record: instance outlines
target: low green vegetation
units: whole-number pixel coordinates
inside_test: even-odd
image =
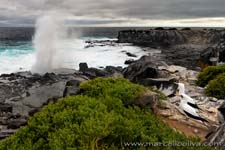
[[[208,96],[217,97],[215,98],[221,99],[225,99],[225,73],[218,75],[216,78],[210,81],[205,91],[207,95]]]
[[[149,109],[142,109],[134,106],[130,107],[124,107],[124,103],[132,101],[143,93],[146,89],[145,87],[131,83],[124,79],[102,79],[101,78],[82,84],[81,89],[84,93],[83,95],[71,97],[63,98],[56,103],[51,103],[43,108],[41,111],[29,119],[28,125],[22,128],[12,136],[0,142],[0,150],[108,150],[131,149],[149,149],[146,145],[140,146],[126,147],[125,142],[170,142],[174,141],[185,142],[199,142],[199,140],[187,137],[180,133],[173,130],[154,115],[153,115]],[[181,150],[186,149],[196,149],[196,147],[154,147],[154,149],[169,149],[173,150],[177,149]],[[198,149],[212,149],[207,147],[198,147]]]
[[[219,74],[224,73],[225,73],[225,65],[221,65],[223,66],[210,66],[204,69],[198,76],[197,85],[203,87],[205,87],[209,82],[210,81],[216,78]]]

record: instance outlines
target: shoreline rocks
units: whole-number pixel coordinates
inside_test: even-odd
[[[150,49],[146,50],[150,52],[154,49],[161,50],[161,54],[157,55],[161,58],[159,60],[165,61],[169,64],[177,65],[185,67],[193,70],[197,70],[197,67],[204,67],[203,64],[210,64],[210,57],[212,52],[211,49],[215,47],[219,49],[220,55],[219,61],[225,62],[225,49],[224,51],[225,45],[225,30],[192,30],[188,29],[179,30],[160,29],[140,30],[128,30],[120,31],[118,35],[118,43],[129,43],[143,47],[147,47]]]

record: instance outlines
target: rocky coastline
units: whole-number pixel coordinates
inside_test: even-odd
[[[43,75],[33,74],[30,72],[23,72],[8,74],[1,74],[0,79],[0,140],[9,136],[22,126],[26,125],[29,118],[50,102],[54,102],[63,97],[76,95],[83,92],[79,88],[80,83],[100,77],[106,78],[111,77],[123,77],[133,82],[146,86],[150,86],[157,90],[161,91],[167,98],[160,107],[154,108],[154,112],[165,122],[173,128],[186,134],[186,135],[195,137],[199,136],[204,141],[209,142],[215,142],[217,132],[225,127],[223,122],[217,118],[219,114],[224,117],[220,110],[225,100],[220,100],[210,97],[205,96],[204,89],[195,85],[199,71],[196,70],[197,65],[193,67],[188,62],[200,59],[201,54],[206,48],[220,45],[224,39],[225,31],[179,31],[175,30],[161,31],[155,30],[153,31],[123,31],[119,33],[119,42],[131,43],[143,46],[150,51],[153,43],[154,49],[160,49],[164,52],[170,50],[170,54],[178,55],[182,59],[193,51],[200,47],[202,49],[197,52],[196,57],[188,61],[183,64],[179,62],[175,63],[171,60],[167,60],[163,57],[149,56],[144,56],[137,60],[130,61],[128,66],[124,68],[117,66],[109,66],[100,69],[96,68],[89,68],[85,62],[79,64],[79,70],[67,69],[57,69],[51,73],[47,73]],[[176,82],[181,82],[185,84],[187,94],[196,99],[202,110],[200,114],[205,117],[208,121],[206,125],[201,122],[195,120],[187,117],[182,113],[178,107],[180,98],[175,95],[177,88]],[[177,52],[178,50],[186,51],[184,56]],[[151,47],[145,43],[152,38]],[[206,38],[205,40],[197,38],[202,36]],[[224,52],[221,45],[221,52]],[[90,42],[92,46],[96,44]],[[184,47],[189,47],[188,49],[184,49]],[[131,58],[134,55],[129,54]],[[190,44],[192,47],[190,51]],[[187,36],[191,34],[189,38]]]
[[[156,50],[160,50],[161,54],[157,55],[161,58],[159,59],[168,63],[169,64],[173,64],[183,66],[190,69],[198,70],[198,68],[207,65],[213,65],[209,60],[212,55],[214,49],[218,49],[220,54],[219,58],[219,62],[224,62],[225,40],[225,30],[202,30],[180,29],[168,29],[158,28],[160,29],[138,30],[130,30],[120,31],[118,35],[118,43],[131,43],[140,46],[145,47],[145,50],[150,52]]]
[[[215,108],[219,108],[222,104],[224,100],[215,100],[215,98],[209,98],[204,95],[203,88],[197,87],[195,86],[195,82],[198,72],[179,66],[167,65],[164,63],[160,63],[154,62],[150,56],[144,56],[138,60],[135,61],[125,68],[109,66],[102,69],[93,68],[89,68],[86,63],[80,63],[80,70],[63,69],[55,70],[54,73],[47,73],[44,75],[32,74],[29,72],[23,72],[6,75],[6,74],[0,76],[0,92],[2,93],[0,98],[1,102],[0,113],[1,111],[0,123],[1,127],[0,134],[0,138],[2,139],[9,136],[22,126],[26,125],[28,118],[40,110],[42,107],[50,102],[55,102],[59,98],[76,95],[80,93],[79,88],[80,83],[99,77],[107,78],[108,77],[124,77],[135,83],[141,84],[145,86],[151,86],[165,94],[168,98],[163,107],[157,108],[157,114],[167,122],[174,128],[183,132],[185,132],[192,136],[200,135],[202,140],[210,130],[210,127],[215,125],[219,126],[219,122],[217,118],[218,110]],[[206,117],[210,122],[206,128],[202,123],[189,118],[188,120],[177,108],[179,104],[179,98],[175,96],[177,87],[175,83],[179,81],[185,83],[189,95],[197,99],[203,109],[202,115]],[[189,128],[188,132],[181,129],[173,124],[170,124],[171,121],[178,122],[175,124],[180,124]]]

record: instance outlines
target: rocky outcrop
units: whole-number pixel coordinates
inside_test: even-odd
[[[219,63],[224,62],[225,62],[225,39],[221,39],[219,43],[213,46],[209,47],[203,51],[200,55],[200,57],[198,61],[199,64],[203,66],[202,67],[210,65],[219,65]]]
[[[156,63],[150,56],[143,56],[138,60],[131,63],[128,67],[123,70],[123,74],[125,78],[129,79],[131,81],[142,85],[147,86],[155,87],[162,92],[167,96],[171,96],[174,95],[177,89],[177,85],[174,83],[178,80],[177,79],[172,77],[170,72],[169,71],[164,68],[166,68],[164,63],[160,62]],[[176,68],[180,69],[183,67],[178,67]]]
[[[123,70],[123,74],[125,78],[129,79],[129,80],[137,83],[138,82],[143,79],[148,78],[157,78],[159,75],[158,68],[157,70],[157,65],[151,61],[151,59],[147,56],[143,56],[143,57],[131,64],[126,68]]]
[[[166,47],[176,45],[186,44],[201,45],[211,45],[215,44],[219,42],[221,38],[224,38],[225,33],[224,31],[206,30],[157,30],[151,29],[153,30],[128,30],[119,32],[118,39],[119,43],[131,43],[136,44],[136,45],[158,47],[156,46],[162,47]]]
[[[142,30],[128,30],[119,32],[118,37],[118,42],[123,43],[131,43],[135,45],[142,46],[144,50],[150,53],[154,52],[154,51],[158,50],[162,53],[156,54],[152,54],[152,56],[157,57],[159,61],[166,61],[167,64],[183,66],[189,69],[197,70],[204,64],[209,64],[209,58],[211,55],[211,47],[216,47],[214,46],[220,45],[219,49],[220,53],[220,61],[225,60],[225,53],[223,48],[225,44],[221,44],[221,41],[225,41],[225,30],[192,30],[188,29],[180,30],[160,29]]]
[[[122,67],[106,66],[106,67],[102,69],[92,68],[94,67],[89,68],[87,64],[88,63],[80,63],[79,68],[80,66],[79,71],[84,75],[91,79],[98,77],[114,77],[118,76],[121,77],[123,76],[122,73],[123,68]]]
[[[28,117],[33,115],[40,110],[43,106],[48,104],[50,102],[56,102],[60,98],[68,96],[76,95],[80,93],[79,85],[83,82],[98,77],[121,77],[123,68],[121,67],[108,66],[102,69],[93,68],[89,68],[86,63],[80,63],[80,72],[72,69],[59,69],[54,71],[54,73],[47,73],[43,75],[36,74],[32,74],[29,72],[23,72],[8,74],[2,74],[0,77],[0,139],[6,137],[15,132],[16,129],[27,124]]]
[[[155,111],[157,106],[159,102],[159,98],[158,94],[149,90],[150,91],[147,91],[141,96],[135,99],[135,102],[134,100],[133,105],[140,106],[138,107],[145,108],[150,108],[153,112]]]

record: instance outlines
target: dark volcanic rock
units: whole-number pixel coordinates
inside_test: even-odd
[[[123,31],[119,32],[118,38],[120,43],[132,43],[137,45],[146,46],[165,46],[177,44],[181,44],[185,43],[186,39],[184,37],[181,33],[174,30],[145,30],[147,31],[141,30],[131,30],[129,31]]]
[[[136,57],[138,56],[129,52],[126,52],[126,55],[130,57]]]
[[[187,29],[183,30],[156,30],[152,29],[154,30],[131,30],[123,31],[119,32],[118,39],[120,43],[131,43],[144,46],[149,46],[153,45],[158,46],[170,46],[184,44],[190,44],[205,45],[209,44],[213,45],[219,42],[222,37],[223,39],[224,31],[217,30],[215,31],[199,30],[200,31],[195,30],[191,30]]]
[[[136,61],[133,59],[128,59],[130,60],[126,60],[124,64],[128,65]]]
[[[141,84],[145,86],[153,86],[157,87],[158,91],[159,90],[167,96],[174,96],[176,93],[177,87],[178,87],[176,83],[178,81],[174,78],[165,79],[163,78],[156,78],[158,79],[146,78],[148,79],[144,79],[139,82]]]
[[[117,73],[121,73],[123,69],[123,68],[119,66],[119,67],[110,66],[106,66],[105,71],[111,74]]]
[[[137,82],[143,79],[148,78],[154,78],[158,77],[158,70],[156,64],[155,64],[150,60],[148,56],[143,56],[143,57],[134,63],[133,63],[126,68],[124,69],[123,73],[124,77],[130,80],[130,81]]]
[[[213,47],[219,44],[220,46],[219,51],[220,49],[220,56],[219,60],[223,62],[225,61],[225,36],[225,31],[221,30],[175,30],[163,29],[165,30],[155,30],[153,29],[149,30],[131,30],[123,31],[119,32],[118,37],[118,43],[131,43],[135,45],[143,46],[147,48],[148,47],[147,51],[151,52],[152,48],[162,51],[160,55],[152,54],[162,61],[165,61],[167,64],[183,66],[189,69],[193,69],[201,67],[201,63],[205,64],[209,64],[209,58],[211,54],[211,51],[207,52],[208,48]],[[199,61],[200,54],[203,62]]]
[[[40,110],[43,106],[48,104],[51,101],[56,102],[58,98],[65,96],[76,95],[79,91],[79,84],[84,81],[88,80],[88,78],[79,73],[77,74],[72,71],[69,73],[59,74],[51,73],[47,73],[43,76],[36,74],[32,74],[28,72],[22,72],[8,75],[4,75],[0,76],[0,125],[4,129],[17,129],[21,126],[26,125],[28,116],[32,115]],[[6,132],[9,130],[2,130],[0,133],[0,138],[4,138],[8,136],[14,132]]]
[[[71,80],[66,83],[66,87],[63,94],[63,97],[69,96],[76,95],[79,93],[79,86],[81,82],[80,80]]]
[[[87,63],[80,63],[79,66],[79,71],[83,72],[87,71],[88,67]]]
[[[79,70],[86,76],[92,79],[98,77],[105,77],[109,76],[108,72],[105,71],[100,69],[94,68],[88,68],[88,67],[87,63],[81,63],[79,64],[80,68]]]
[[[109,75],[108,72],[105,71],[100,69],[94,68],[88,68],[87,70],[83,72],[84,75],[91,78],[92,79],[98,77],[107,77]]]

